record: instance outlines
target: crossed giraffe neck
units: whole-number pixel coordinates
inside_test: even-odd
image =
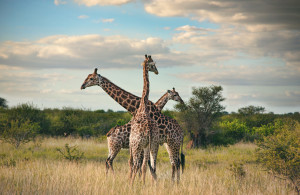
[[[107,138],[108,148],[109,152],[108,157],[106,161],[106,172],[107,174],[110,168],[113,174],[114,173],[113,164],[113,162],[117,155],[121,149],[122,148],[129,148],[129,140],[131,129],[131,121],[126,124],[121,126],[116,126],[110,129],[110,131],[106,134]],[[173,90],[168,90],[155,104],[158,110],[161,111],[169,100],[175,100],[173,101],[183,102],[183,101],[178,93],[178,91],[177,93],[173,87]]]
[[[184,156],[182,152],[183,135],[183,131],[177,122],[177,121],[162,114],[156,107],[152,101],[148,101],[147,105],[150,113],[150,117],[156,121],[159,128],[162,133],[160,143],[166,143],[166,145],[169,155],[172,166],[172,180],[175,176],[175,172],[177,172],[177,179],[179,182],[180,176],[180,172],[179,167],[180,163],[184,169]],[[104,91],[123,107],[127,110],[134,115],[139,107],[140,103],[140,98],[122,89],[114,84],[104,77],[97,73],[97,69],[95,69],[94,73],[89,75],[85,80],[81,87],[81,89],[92,86],[97,85],[103,88]],[[181,149],[181,161],[179,158],[179,153]]]

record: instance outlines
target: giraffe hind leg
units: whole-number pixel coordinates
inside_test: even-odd
[[[150,163],[151,163],[149,167],[150,167],[150,171],[152,176],[152,179],[155,180],[157,179],[156,170],[156,162],[157,156],[159,145],[158,143],[151,143],[150,154]]]
[[[119,145],[118,147],[117,147],[113,150],[110,151],[110,154],[106,161],[106,166],[107,174],[109,169],[111,169],[112,173],[114,174],[113,161],[119,152],[121,148]]]

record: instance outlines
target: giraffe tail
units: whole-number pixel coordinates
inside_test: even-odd
[[[183,174],[185,166],[185,155],[183,153],[183,140],[182,138],[181,151],[181,160],[180,160],[182,168],[182,174]]]

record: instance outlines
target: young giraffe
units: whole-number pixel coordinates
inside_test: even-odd
[[[146,163],[148,162],[149,158],[148,152],[150,152],[151,163],[150,168],[151,174],[153,179],[156,180],[156,161],[159,145],[158,141],[159,137],[159,130],[156,123],[150,116],[147,105],[148,101],[149,93],[149,77],[148,73],[149,69],[149,64],[154,64],[150,56],[145,55],[145,60],[143,64],[143,80],[144,82],[143,87],[143,91],[139,107],[137,111],[133,117],[131,123],[131,129],[129,142],[130,150],[130,167],[131,185],[134,182],[137,171],[142,167],[143,180],[145,184]],[[143,167],[141,164],[141,160],[143,152],[144,154]]]
[[[158,125],[159,129],[160,139],[160,144],[166,143],[166,147],[168,152],[172,167],[172,180],[174,180],[175,172],[177,175],[177,181],[181,180],[180,179],[180,163],[182,167],[182,172],[184,168],[185,157],[182,152],[183,136],[183,131],[177,121],[161,113],[156,107],[154,103],[149,100],[147,105],[150,113],[150,117],[154,119]],[[96,68],[93,74],[89,74],[83,83],[80,89],[84,89],[87,87],[95,86],[99,86],[110,96],[118,103],[133,115],[134,115],[139,107],[141,98],[138,97],[124,90],[116,85],[106,78],[97,73],[97,69]],[[179,152],[181,148],[181,161],[179,158]]]
[[[121,149],[122,148],[129,148],[129,139],[131,128],[131,122],[130,120],[127,124],[120,126],[113,127],[107,134],[107,138],[109,153],[108,157],[106,161],[106,172],[108,173],[109,168],[111,168],[112,172],[114,172],[113,167],[113,161]],[[182,103],[183,101],[177,91],[176,92],[174,87],[173,90],[168,90],[155,104],[155,105],[159,111],[161,111],[169,100],[173,100]]]

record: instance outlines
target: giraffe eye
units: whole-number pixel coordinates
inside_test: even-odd
[[[89,79],[92,80],[93,80],[93,78]]]

